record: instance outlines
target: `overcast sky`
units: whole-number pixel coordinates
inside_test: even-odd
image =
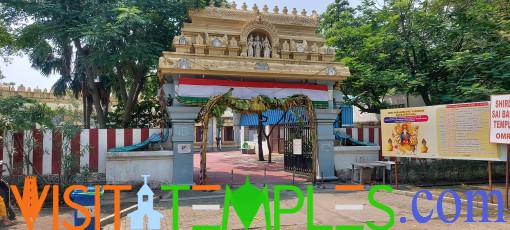
[[[37,87],[50,89],[52,85],[56,82],[59,76],[54,75],[47,77],[42,76],[37,70],[31,68],[31,64],[26,55],[22,57],[13,57],[12,64],[7,64],[0,60],[0,68],[5,76],[6,78],[0,81],[5,82],[15,82],[17,87],[22,83],[26,88],[30,87],[33,89]],[[319,14],[326,10],[328,4],[334,2],[334,0],[258,0],[236,0],[239,9],[243,2],[246,2],[248,6],[249,11],[255,2],[262,10],[263,5],[267,4],[270,12],[276,5],[281,11],[285,5],[289,10],[289,14],[292,8],[297,8],[299,15],[302,9],[304,9],[309,13],[306,14],[311,14],[312,10],[316,10]],[[362,0],[348,0],[353,5],[357,5]]]

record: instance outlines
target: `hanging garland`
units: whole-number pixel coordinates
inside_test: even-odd
[[[203,101],[198,102],[196,101],[191,102],[186,100],[181,100],[177,98],[181,104],[196,105],[199,103],[203,105],[195,121],[204,124],[208,124],[211,115],[211,111],[215,105],[224,105],[239,113],[244,114],[261,113],[269,109],[280,109],[284,111],[297,107],[306,107],[310,121],[310,130],[312,134],[312,177],[312,181],[316,182],[317,159],[316,132],[314,105],[308,96],[300,94],[293,95],[283,99],[275,98],[270,98],[265,95],[260,95],[251,99],[240,99],[232,96],[233,87],[226,92],[210,98],[207,102]],[[206,156],[207,158],[206,152],[208,133],[208,125],[203,125],[201,150],[200,171],[200,184],[207,184]]]

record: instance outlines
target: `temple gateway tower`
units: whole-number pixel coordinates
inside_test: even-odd
[[[211,97],[225,92],[230,88],[234,88],[233,96],[246,99],[266,94],[269,98],[283,98],[296,94],[305,94],[313,101],[317,126],[317,177],[323,175],[325,179],[334,179],[334,145],[333,124],[339,112],[333,105],[334,85],[349,76],[349,70],[344,64],[332,61],[335,55],[335,49],[327,46],[322,35],[315,33],[318,25],[318,15],[314,10],[310,15],[304,9],[299,13],[295,8],[290,10],[285,7],[281,10],[276,6],[270,11],[266,5],[260,9],[255,4],[249,11],[246,3],[239,7],[234,1],[228,9],[224,1],[221,7],[214,7],[211,1],[210,6],[200,9],[193,9],[189,13],[192,22],[184,24],[181,34],[173,40],[174,51],[163,52],[160,58],[158,72],[161,84],[160,92],[161,102],[168,113],[173,127],[172,141],[174,157],[173,172],[174,184],[193,184],[193,169],[194,121],[202,105]],[[239,135],[240,119],[239,114],[234,114],[234,134]]]

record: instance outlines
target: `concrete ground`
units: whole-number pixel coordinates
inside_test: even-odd
[[[272,224],[274,225],[274,199],[273,184],[292,184],[292,174],[283,171],[283,160],[282,155],[276,155],[272,157],[276,163],[267,165],[267,162],[259,162],[257,155],[244,155],[234,151],[232,152],[218,152],[208,153],[208,184],[230,184],[232,168],[234,172],[234,189],[238,189],[244,182],[246,175],[250,176],[251,182],[260,188],[264,182],[264,168],[267,168],[267,176],[265,180],[269,187],[270,208]],[[366,221],[372,221],[378,225],[385,225],[389,219],[388,213],[374,207],[368,202],[368,185],[365,191],[347,192],[334,191],[335,182],[325,184],[325,188],[314,188],[313,205],[313,221],[315,225],[362,225],[367,230]],[[510,223],[465,223],[466,217],[466,210],[463,206],[460,216],[454,224],[447,224],[440,220],[437,213],[437,202],[421,199],[417,202],[421,215],[426,215],[433,209],[433,215],[431,220],[425,224],[421,224],[414,220],[411,206],[413,197],[393,193],[381,192],[376,193],[374,197],[377,201],[390,207],[394,211],[395,223],[391,229],[463,229],[506,229],[510,228]],[[212,192],[190,191],[179,192],[179,229],[191,229],[195,225],[216,225],[221,224],[224,198],[224,185],[222,190]],[[310,186],[305,177],[298,176],[296,184],[304,194],[305,199],[302,207],[297,213],[281,215],[281,229],[307,229],[307,203],[306,186]],[[154,208],[165,216],[161,221],[161,229],[172,229],[172,206],[171,193],[164,191],[155,191],[155,196],[163,198],[154,204]],[[43,209],[37,220],[36,229],[52,229],[52,209]],[[292,208],[297,204],[298,200],[293,192],[282,191],[281,208]],[[136,191],[122,192],[121,201],[121,210],[137,203]],[[230,208],[228,224],[228,229],[244,229],[242,224],[234,209]],[[265,229],[264,209],[260,208],[251,225],[251,229]],[[112,194],[106,193],[103,199],[102,218],[112,213]],[[60,221],[67,221],[73,224],[73,210],[62,207],[60,213]],[[448,219],[454,218],[455,208],[453,204],[443,203],[444,212]],[[192,205],[219,205],[219,210],[206,211],[194,210]],[[335,205],[361,205],[362,210],[349,210],[337,211]],[[17,224],[7,229],[27,229],[23,219],[19,214]],[[446,188],[462,192],[468,189],[485,188],[481,186],[473,187],[456,186]],[[130,229],[130,219],[124,216],[121,220],[121,229]],[[198,179],[200,156],[195,153],[195,179]],[[475,208],[474,215],[474,220],[478,222],[481,218],[481,209]],[[403,190],[416,191],[420,189],[412,186],[400,186]],[[444,188],[427,188],[434,194],[440,193]],[[496,211],[490,210],[491,221],[496,219]],[[114,224],[107,224],[104,229],[114,229]],[[401,217],[407,218],[405,223],[400,223]],[[507,211],[505,215],[505,220],[509,219],[510,215]]]
[[[292,173],[284,172],[283,159],[283,154],[272,154],[272,164],[267,164],[268,155],[264,155],[265,161],[258,161],[258,155],[254,154],[242,154],[238,149],[237,151],[215,152],[207,152],[207,173],[208,179],[207,184],[220,184],[222,185],[231,184],[232,176],[232,170],[233,172],[234,185],[244,183],[246,176],[250,176],[250,181],[255,184],[264,184],[264,180],[267,184],[292,184]],[[200,168],[200,153],[194,153],[194,182],[198,184],[199,182]],[[295,183],[306,183],[307,177],[299,174],[295,174]],[[266,177],[264,178],[264,170],[266,170]]]

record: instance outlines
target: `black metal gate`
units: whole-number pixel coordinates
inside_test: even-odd
[[[283,125],[284,129],[284,170],[291,172],[295,170],[296,173],[305,174],[312,174],[313,161],[312,152],[312,140],[311,135],[310,126],[309,122],[300,122],[296,123],[287,123]],[[294,154],[293,149],[293,139],[302,139],[302,154],[300,155]]]

